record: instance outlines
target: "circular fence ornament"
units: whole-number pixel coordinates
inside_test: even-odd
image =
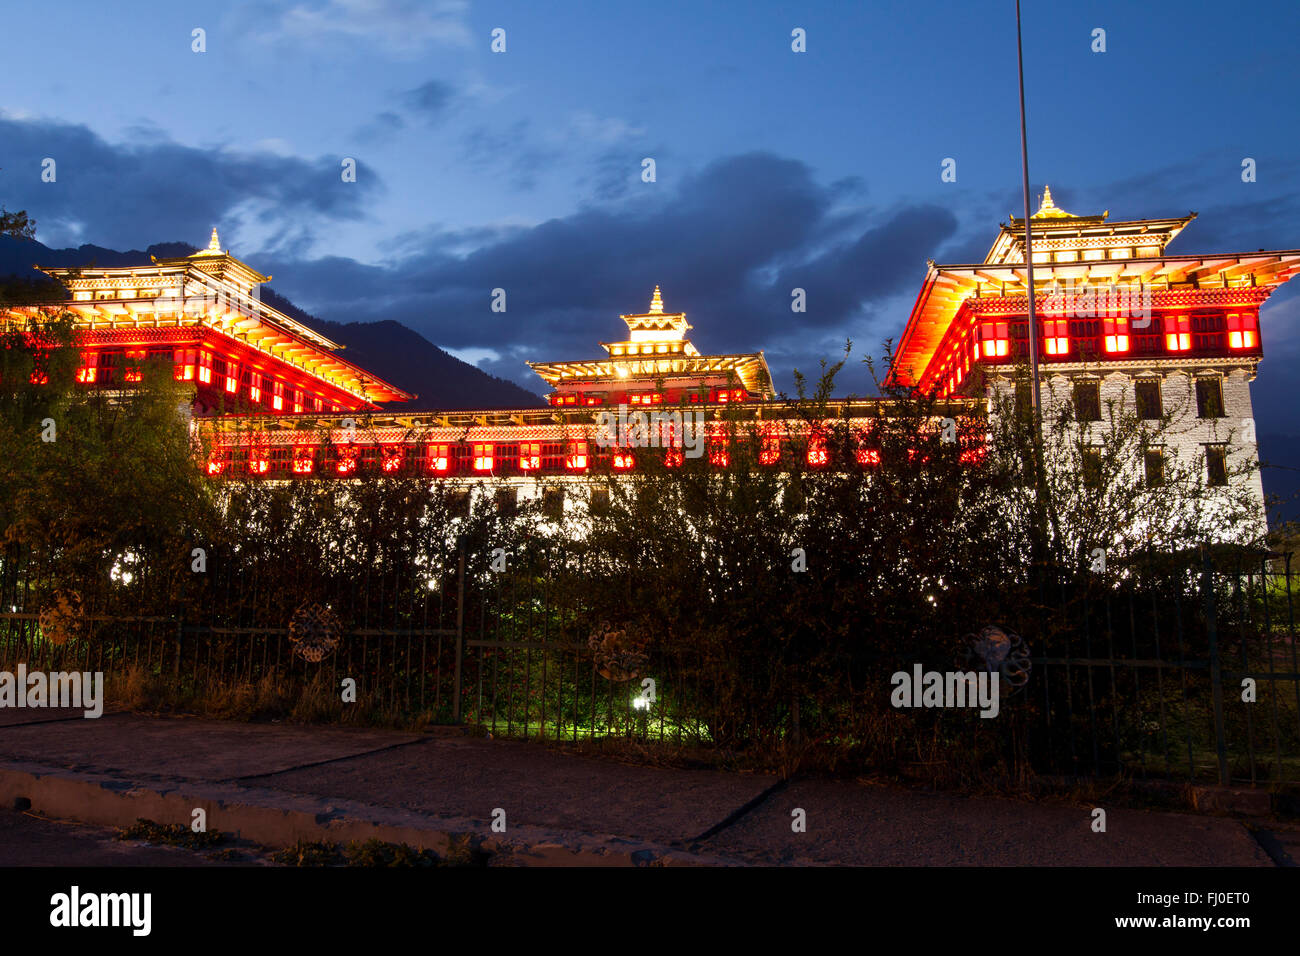
[[[987,626],[977,634],[968,634],[965,639],[966,648],[961,662],[963,666],[998,673],[1010,694],[1016,693],[1027,684],[1032,668],[1029,652],[1027,647],[1019,635],[995,626]]]
[[[309,662],[318,663],[338,646],[342,638],[342,624],[330,608],[314,603],[309,605],[305,604],[295,611],[288,628],[290,641],[296,654]]]
[[[81,634],[86,624],[84,603],[78,591],[57,591],[53,596],[52,603],[41,611],[38,621],[42,636],[56,646],[64,645]]]
[[[589,636],[588,644],[594,653],[598,670],[602,677],[615,682],[628,682],[638,677],[638,669],[647,663],[646,640],[630,632],[628,628],[615,626],[603,620]]]

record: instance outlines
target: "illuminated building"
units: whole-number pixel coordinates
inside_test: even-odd
[[[155,260],[151,267],[44,270],[66,284],[82,338],[83,365],[78,378],[89,388],[127,387],[150,357],[171,362],[175,378],[195,385],[195,426],[209,451],[208,474],[286,480],[355,478],[370,473],[418,475],[470,486],[489,476],[527,496],[563,498],[565,489],[590,488],[596,476],[637,470],[643,449],[604,441],[598,423],[602,413],[696,416],[706,424],[708,467],[729,467],[722,417],[759,424],[766,437],[760,465],[778,465],[777,446],[796,446],[810,468],[879,465],[879,450],[857,448],[849,461],[835,461],[820,436],[776,398],[763,352],[703,356],[689,340],[686,313],[666,312],[657,286],[647,312],[623,314],[627,338],[605,343],[600,358],[528,363],[551,388],[547,408],[407,413],[379,407],[413,397],[339,357],[336,344],[258,300],[255,289],[269,279],[220,249],[215,229],[209,248],[188,257]],[[1180,410],[1172,448],[1149,448],[1142,466],[1157,473],[1170,450],[1200,455],[1209,485],[1222,484],[1241,461],[1258,462],[1249,387],[1262,355],[1258,310],[1271,292],[1300,270],[1300,251],[1169,255],[1165,248],[1195,217],[1111,222],[1109,215],[1075,216],[1054,205],[1049,189],[1032,221],[1044,404],[1069,404],[1088,429],[1096,427],[1114,401],[1149,417]],[[953,417],[987,414],[994,394],[1013,391],[1027,357],[1027,280],[1023,244],[1024,221],[1010,218],[981,264],[929,266],[895,354],[890,382],[939,397]],[[888,412],[880,399],[836,402],[835,416],[862,426]],[[656,449],[669,465],[680,463],[680,451]],[[1262,499],[1257,473],[1251,486]]]
[[[470,487],[487,478],[520,496],[563,501],[569,491],[586,498],[596,477],[634,471],[643,453],[661,454],[670,466],[683,462],[682,442],[683,418],[702,427],[699,456],[712,468],[730,465],[723,413],[733,421],[759,423],[766,439],[759,464],[776,466],[778,442],[804,456],[810,468],[833,465],[824,443],[801,422],[788,421],[789,406],[773,397],[770,373],[762,353],[703,355],[685,336],[690,327],[684,313],[664,312],[660,290],[656,286],[648,312],[621,315],[628,329],[627,339],[603,344],[605,358],[529,364],[553,389],[544,408],[444,412],[394,411],[341,415],[294,415],[208,418],[199,424],[211,450],[208,473],[234,476],[350,478],[369,473],[420,475]],[[610,441],[599,423],[604,415],[636,416],[638,412],[662,426],[650,448]],[[851,421],[879,415],[878,401],[837,402],[837,413]],[[950,403],[954,414],[976,414],[980,402],[963,398]],[[871,466],[870,454],[855,464]]]
[[[1239,465],[1258,461],[1249,384],[1263,355],[1258,310],[1271,293],[1300,270],[1300,250],[1170,255],[1165,248],[1195,217],[1111,222],[1109,215],[1073,216],[1055,205],[1048,188],[1031,220],[1036,318],[1039,324],[1040,376],[1045,417],[1066,404],[1081,422],[1102,422],[1114,406],[1150,419],[1168,412],[1176,420],[1169,436],[1173,447],[1150,447],[1143,463],[1149,479],[1157,482],[1168,453],[1202,456],[1208,485],[1222,485]],[[990,396],[1015,389],[1017,372],[1028,360],[1028,293],[1024,249],[1024,220],[1010,217],[981,264],[930,265],[896,351],[892,382],[942,396]],[[1263,497],[1257,470],[1249,479],[1261,502]]]
[[[258,286],[269,279],[221,249],[215,228],[208,248],[186,257],[154,259],[152,266],[40,270],[59,280],[68,289],[69,301],[56,305],[74,314],[82,356],[76,379],[87,388],[120,389],[140,380],[145,363],[159,362],[171,365],[175,379],[195,384],[195,415],[227,414],[332,413],[379,409],[379,402],[402,401],[413,397],[338,356],[341,346],[257,299]],[[3,318],[11,323],[36,319],[40,306],[8,308]]]

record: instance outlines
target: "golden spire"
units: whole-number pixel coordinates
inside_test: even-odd
[[[661,314],[663,311],[663,304],[659,285],[656,285],[652,298],[651,305],[649,311],[650,314]]]
[[[1074,218],[1072,215],[1056,206],[1053,201],[1050,190],[1050,186],[1045,185],[1045,189],[1039,210],[1031,218]]]
[[[219,256],[223,254],[220,244],[218,234],[218,230],[214,226],[211,236],[209,246],[204,250],[196,254],[200,256]]]

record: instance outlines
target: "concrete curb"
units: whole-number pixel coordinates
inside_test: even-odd
[[[216,782],[169,780],[127,780],[100,773],[74,771],[20,762],[10,762],[0,766],[0,806],[14,806],[19,801],[28,801],[30,809],[49,816],[93,825],[123,827],[142,817],[163,824],[191,825],[194,808],[206,811],[208,829],[269,847],[285,847],[299,840],[344,842],[377,839],[445,852],[452,843],[468,837],[493,855],[498,865],[553,866],[717,866],[744,865],[746,861],[693,853],[686,850],[607,835],[510,825],[509,835],[492,834],[485,822],[464,818],[447,818],[406,810]]]

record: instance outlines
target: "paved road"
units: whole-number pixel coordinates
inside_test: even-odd
[[[757,864],[1124,866],[1271,866],[1297,857],[1294,833],[1266,852],[1244,824],[1231,818],[1108,808],[1106,833],[1093,832],[1090,806],[916,792],[833,780],[802,780],[780,789],[772,776],[626,765],[567,753],[533,743],[334,727],[258,724],[114,714],[98,720],[7,721],[0,736],[0,806],[31,792],[37,811],[95,822],[124,822],[142,814],[164,822],[186,822],[193,806],[209,807],[209,825],[269,844],[268,834],[320,838],[330,826],[354,827],[336,838],[366,838],[376,826],[413,842],[431,834],[468,834],[495,839],[494,817],[507,821],[505,837],[536,846],[587,851],[633,861],[671,857]],[[38,837],[26,851],[29,860],[61,859],[70,845],[55,824],[11,822]],[[91,854],[133,852],[88,839]],[[804,811],[805,829],[792,827],[794,811]],[[550,849],[532,862],[558,862]],[[157,850],[170,858],[185,851]]]

